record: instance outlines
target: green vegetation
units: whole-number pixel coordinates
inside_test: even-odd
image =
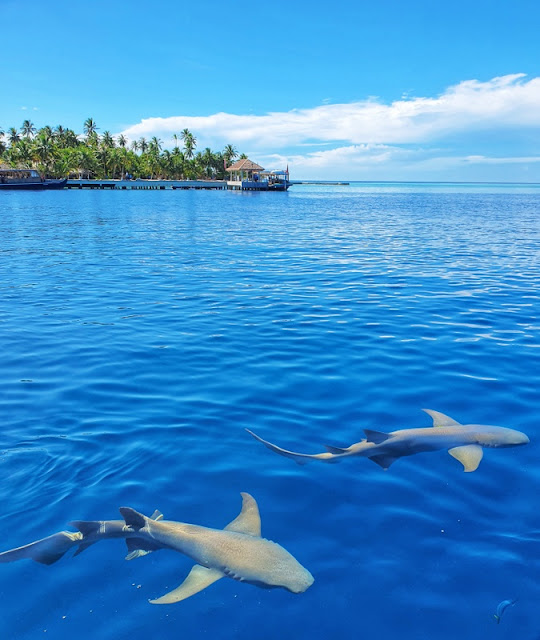
[[[54,178],[73,177],[103,179],[123,179],[128,175],[134,178],[177,179],[226,178],[225,166],[229,166],[238,155],[236,148],[229,143],[222,152],[214,152],[209,148],[196,152],[197,138],[186,128],[178,135],[172,135],[176,146],[171,150],[162,150],[162,142],[157,136],[148,141],[143,137],[128,144],[127,138],[123,134],[114,138],[108,130],[98,135],[98,127],[91,117],[84,122],[83,135],[77,135],[73,130],[59,126],[53,128],[46,126],[38,130],[30,120],[25,120],[19,130],[11,126],[5,133],[0,127],[0,163],[11,167],[36,169],[45,177]]]

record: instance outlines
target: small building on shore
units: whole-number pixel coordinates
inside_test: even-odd
[[[244,158],[239,160],[225,170],[230,174],[227,183],[228,189],[267,191],[286,191],[290,185],[288,170],[284,171],[265,171],[263,167],[252,161],[248,158]]]

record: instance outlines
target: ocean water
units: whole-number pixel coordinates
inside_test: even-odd
[[[315,575],[314,585],[303,594],[261,589],[226,578],[176,606],[153,606],[147,602],[180,584],[194,562],[167,550],[126,563],[123,540],[106,541],[48,567],[26,560],[0,566],[0,639],[250,639],[477,640],[481,638],[536,640],[540,637],[540,514],[538,506],[540,476],[540,188],[533,185],[354,185],[344,187],[295,185],[285,194],[184,191],[0,193],[0,419],[0,551],[67,529],[72,519],[118,519],[118,507],[127,505],[150,515],[156,507],[169,519],[222,528],[238,514],[243,490],[258,500],[264,536],[281,544]],[[422,407],[441,411],[461,422],[509,426],[528,433],[532,443],[524,447],[486,451],[478,471],[467,474],[444,450],[400,459],[386,472],[367,459],[353,458],[334,465],[314,462],[303,467],[266,449],[247,434],[245,428],[294,451],[317,453],[327,444],[346,446],[363,438],[363,429],[390,430],[431,425]],[[519,598],[497,625],[492,617],[500,600]]]

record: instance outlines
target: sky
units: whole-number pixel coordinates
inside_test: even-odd
[[[187,127],[195,136],[198,149],[222,150],[229,143],[269,170],[289,167],[291,179],[364,180],[500,181],[540,182],[540,2],[529,0],[365,0],[237,2],[230,0],[95,1],[87,3],[59,0],[0,0],[2,68],[0,88],[0,130],[19,126],[28,118],[38,127],[64,125],[82,134],[84,120],[91,116],[102,132],[123,133],[131,139],[158,137],[168,149],[174,145],[172,136]]]

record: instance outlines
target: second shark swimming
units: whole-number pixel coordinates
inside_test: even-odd
[[[153,604],[169,604],[183,600],[199,592],[224,577],[266,588],[281,587],[294,593],[304,592],[314,583],[314,577],[291,554],[278,544],[261,537],[261,522],[257,503],[251,495],[242,492],[242,508],[240,514],[222,530],[184,523],[164,520],[162,514],[158,510],[149,518],[131,508],[120,507],[123,520],[95,521],[75,521],[70,524],[80,531],[74,532],[63,531],[21,547],[0,553],[0,564],[28,558],[46,565],[53,564],[72,548],[78,547],[76,555],[98,541],[116,538],[125,539],[129,552],[126,559],[130,560],[160,549],[168,549],[185,554],[196,561],[185,581],[177,588],[157,599],[149,600]]]
[[[519,431],[504,427],[474,424],[461,424],[444,414],[433,410],[423,409],[433,419],[433,427],[405,429],[389,432],[364,429],[366,438],[345,448],[326,445],[327,452],[315,454],[296,453],[280,447],[263,439],[248,429],[247,430],[252,436],[274,452],[303,464],[311,460],[317,460],[325,462],[337,462],[348,457],[358,456],[368,458],[386,470],[399,458],[420,453],[447,449],[450,455],[462,463],[464,472],[474,472],[482,460],[484,448],[497,448],[521,446],[529,443],[529,436]]]

